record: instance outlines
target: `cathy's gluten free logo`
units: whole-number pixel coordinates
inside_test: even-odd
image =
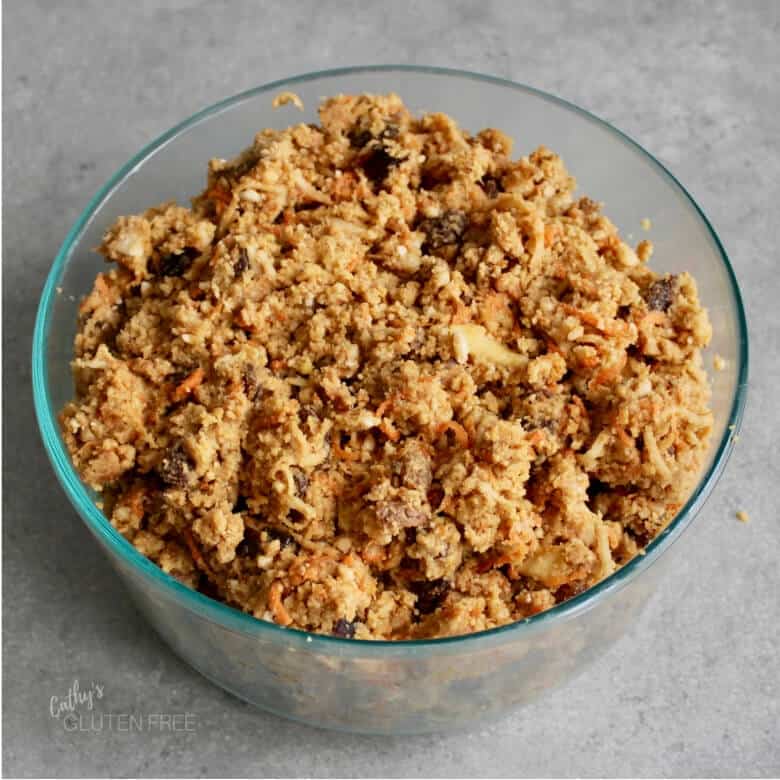
[[[49,702],[49,713],[51,718],[59,722],[64,730],[69,732],[140,731],[161,731],[190,732],[195,731],[197,724],[196,714],[191,712],[103,712],[105,705],[101,704],[105,697],[105,685],[94,681],[85,682],[75,679],[65,693],[51,696]]]

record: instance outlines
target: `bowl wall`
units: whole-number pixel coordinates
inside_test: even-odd
[[[502,714],[575,675],[627,630],[652,591],[661,567],[655,563],[693,519],[722,469],[741,418],[747,367],[746,328],[738,291],[727,258],[709,224],[683,189],[659,163],[618,131],[576,107],[526,87],[464,73],[398,67],[354,70],[317,74],[255,90],[208,109],[166,134],[124,167],[95,198],[71,232],[54,265],[42,299],[34,342],[33,367],[35,402],[44,441],[57,473],[71,501],[99,540],[152,626],[181,657],[215,682],[256,705],[288,717],[333,728],[384,733],[415,733],[467,725],[478,717]],[[470,131],[496,126],[515,138],[515,155],[526,154],[542,143],[560,154],[578,182],[578,191],[606,204],[605,212],[634,242],[649,236],[656,247],[651,266],[660,271],[691,271],[713,321],[714,338],[705,360],[716,352],[726,360],[726,369],[712,374],[715,421],[712,448],[699,485],[680,514],[643,556],[588,592],[530,621],[467,638],[406,643],[358,642],[319,637],[262,623],[196,594],[166,577],[110,527],[73,471],[57,430],[56,413],[74,394],[70,370],[77,304],[105,263],[92,251],[113,219],[170,199],[185,203],[205,186],[206,161],[213,157],[229,158],[247,146],[258,129],[315,121],[319,98],[343,92],[398,92],[413,112],[443,111]],[[303,114],[291,106],[272,110],[271,98],[282,89],[293,89],[306,104]],[[639,227],[643,217],[653,220],[649,234]]]

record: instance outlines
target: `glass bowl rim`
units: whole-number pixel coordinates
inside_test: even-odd
[[[706,215],[680,181],[657,159],[632,138],[608,122],[569,101],[539,89],[507,79],[465,70],[427,66],[388,64],[327,69],[278,80],[233,95],[196,112],[143,147],[100,188],[72,226],[56,256],[43,289],[34,327],[32,357],[32,373],[34,404],[42,440],[57,477],[74,507],[93,532],[122,560],[191,611],[227,629],[246,634],[278,640],[306,639],[306,647],[324,652],[356,652],[373,655],[372,647],[382,656],[392,650],[401,651],[457,645],[458,650],[473,647],[491,638],[512,639],[547,628],[583,613],[631,581],[652,564],[676,540],[695,517],[722,473],[741,425],[746,399],[748,371],[748,330],[743,303],[736,277],[724,246]],[[739,348],[736,387],[727,423],[711,464],[684,506],[664,530],[639,555],[605,579],[576,596],[534,616],[488,630],[457,636],[415,640],[366,640],[342,638],[285,627],[252,616],[191,589],[166,574],[117,532],[92,500],[73,467],[60,436],[56,413],[51,406],[46,359],[51,310],[59,282],[75,245],[98,210],[135,169],[189,128],[238,104],[262,94],[314,80],[363,73],[389,73],[393,72],[412,73],[480,81],[508,89],[525,92],[564,108],[604,128],[648,160],[685,199],[704,224],[719,253],[729,281],[737,321]]]

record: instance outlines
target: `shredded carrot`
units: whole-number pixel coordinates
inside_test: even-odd
[[[277,372],[281,370],[285,365],[285,361],[282,359],[273,359],[269,365],[273,372]]]
[[[191,530],[187,528],[183,531],[183,535],[192,558],[196,566],[202,571],[211,577],[211,571],[194,539]]]
[[[362,557],[365,562],[369,564],[378,564],[384,562],[386,555],[386,549],[383,547],[373,542],[370,542],[363,548]]]
[[[332,179],[329,187],[329,191],[333,198],[336,202],[350,199],[354,193],[359,181],[355,174],[349,171],[345,171],[339,176]]]
[[[552,341],[551,339],[547,339],[546,344],[548,351],[563,355],[563,353],[561,349],[556,342]]]
[[[133,515],[137,518],[142,518],[144,515],[144,510],[145,492],[142,485],[136,485],[128,494],[126,498],[128,507]]]
[[[514,325],[514,316],[509,305],[509,297],[504,293],[489,293],[480,307],[480,312],[484,321],[487,326],[505,324],[510,326]]]
[[[375,413],[379,418],[383,417],[386,412],[392,409],[394,401],[393,396],[383,401],[377,408]]]
[[[619,376],[623,369],[627,361],[627,355],[624,350],[617,362],[611,366],[606,367],[597,373],[591,383],[594,385],[601,385],[611,382]]]
[[[174,389],[173,396],[173,400],[177,402],[181,401],[185,398],[202,383],[205,374],[202,367],[199,367],[192,372]]]
[[[470,321],[471,316],[469,310],[462,302],[458,300],[454,304],[454,311],[451,322],[453,324],[464,324]]]
[[[458,443],[464,448],[468,448],[470,445],[470,436],[462,425],[453,420],[440,423],[435,430],[437,436],[440,436],[449,430],[453,432]]]
[[[338,442],[334,441],[332,445],[334,455],[338,459],[350,462],[355,461],[359,459],[359,455],[351,451],[343,449]]]
[[[579,364],[584,368],[589,369],[594,369],[601,363],[599,356],[594,354],[595,355],[588,355],[580,356],[578,359]]]
[[[486,572],[493,568],[497,568],[511,562],[509,557],[505,554],[501,554],[496,557],[488,556],[490,557],[483,558],[477,566],[477,572],[481,574]]]
[[[596,314],[592,312],[582,310],[568,304],[563,304],[563,308],[566,313],[576,317],[586,324],[601,332],[609,334],[610,330],[609,327],[603,324],[600,317]]]
[[[551,247],[555,242],[555,241],[561,233],[560,227],[555,224],[546,224],[544,228],[544,241],[545,247]]]
[[[232,196],[230,192],[224,189],[218,182],[206,191],[205,196],[210,199],[215,200],[227,205],[231,202]]]
[[[622,444],[627,447],[631,447],[634,446],[634,441],[628,434],[625,430],[623,426],[619,425],[615,425],[614,428],[615,431]]]
[[[643,316],[639,323],[640,327],[647,322],[652,325],[657,324],[662,325],[667,323],[668,319],[666,313],[662,311],[652,310]]]
[[[400,433],[388,420],[383,420],[378,427],[387,438],[391,441],[396,442],[400,437]]]
[[[283,587],[282,583],[278,579],[272,583],[269,589],[268,599],[269,607],[275,622],[280,625],[287,626],[293,622],[292,618],[287,611],[282,601]]]
[[[532,431],[528,438],[529,442],[534,446],[536,446],[544,442],[545,438],[546,438],[544,433],[541,429],[537,429]]]
[[[215,210],[218,216],[221,216],[232,200],[232,195],[218,184],[215,184],[205,192],[205,197],[213,201]]]

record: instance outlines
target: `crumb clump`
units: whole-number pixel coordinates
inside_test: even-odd
[[[680,509],[703,461],[713,421],[700,351],[710,340],[710,326],[690,274],[659,276],[648,267],[650,241],[631,248],[593,200],[573,195],[575,183],[559,157],[544,147],[514,159],[511,139],[495,128],[469,135],[443,113],[413,117],[396,95],[328,98],[319,108],[320,123],[259,132],[252,145],[232,161],[211,160],[206,189],[186,208],[169,202],[116,220],[99,249],[111,265],[80,304],[74,364],[76,396],[61,412],[62,430],[76,468],[86,483],[103,493],[106,514],[118,531],[173,578],[257,617],[284,625],[348,638],[411,639],[470,633],[528,618],[589,588],[640,553]]]

